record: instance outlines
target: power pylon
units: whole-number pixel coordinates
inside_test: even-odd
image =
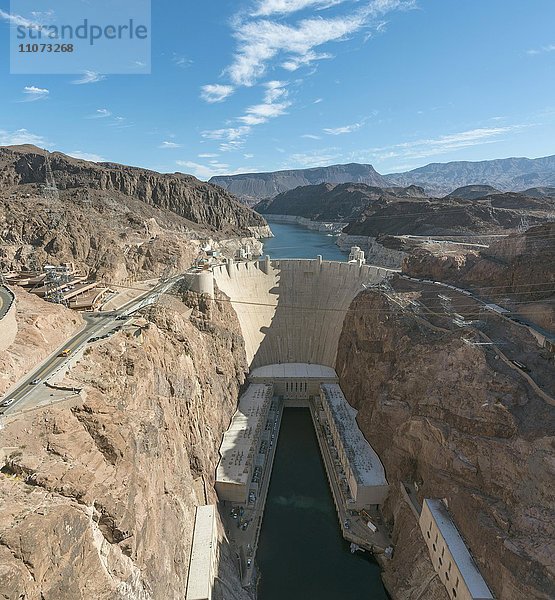
[[[48,154],[45,158],[44,168],[45,166],[45,183],[43,187],[43,195],[45,199],[50,200],[59,200],[59,193],[54,177],[50,161]]]

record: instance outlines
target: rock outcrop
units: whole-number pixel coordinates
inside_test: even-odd
[[[456,327],[450,330],[434,326],[375,290],[361,293],[352,304],[344,324],[337,361],[337,371],[347,397],[359,412],[357,419],[364,434],[382,458],[393,491],[385,508],[393,528],[396,553],[383,575],[396,600],[439,599],[447,598],[438,585],[416,520],[397,490],[401,482],[418,483],[418,500],[428,497],[446,498],[457,525],[496,598],[511,600],[552,598],[555,587],[555,492],[551,483],[555,475],[555,409],[487,347],[463,342],[464,331]],[[536,344],[530,335],[529,351],[537,353]]]

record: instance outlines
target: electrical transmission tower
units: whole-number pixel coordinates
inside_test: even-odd
[[[46,276],[45,280],[46,292],[46,297],[50,302],[67,305],[67,302],[64,296],[64,288],[66,288],[71,279],[71,269],[66,265],[59,267],[48,265],[45,268]]]
[[[54,177],[50,161],[48,154],[45,158],[45,183],[43,187],[43,195],[45,199],[50,200],[59,200],[59,193]]]

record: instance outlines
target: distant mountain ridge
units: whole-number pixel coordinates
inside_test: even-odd
[[[387,179],[378,173],[371,165],[353,163],[342,165],[336,165],[306,169],[288,170],[274,172],[219,176],[212,177],[209,182],[220,186],[239,197],[248,204],[253,205],[263,199],[272,198],[279,194],[301,186],[314,185],[325,183],[361,183],[382,188],[390,185]]]
[[[544,188],[555,187],[555,155],[536,159],[520,158],[500,159],[476,162],[459,161],[446,163],[434,163],[406,172],[381,175],[371,165],[354,163],[315,168],[223,176],[217,176],[210,179],[210,183],[216,184],[239,197],[248,204],[253,205],[258,201],[269,198],[301,186],[316,185],[323,183],[341,184],[346,183],[361,183],[381,188],[417,186],[423,187],[426,193],[440,198],[459,188],[475,185],[489,185],[502,192],[525,190],[529,188]]]

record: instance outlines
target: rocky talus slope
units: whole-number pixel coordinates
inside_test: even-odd
[[[1,446],[6,457],[0,475],[0,575],[2,597],[50,600],[162,600],[184,597],[196,505],[215,501],[213,481],[221,437],[233,414],[245,368],[245,353],[237,322],[227,303],[210,306],[189,297],[190,310],[180,299],[172,299],[148,313],[146,327],[123,331],[101,345],[91,346],[71,374],[71,383],[84,388],[81,402],[39,409],[22,419],[9,421],[1,432]],[[215,598],[245,600],[232,555],[221,533],[219,577],[225,582],[225,590],[217,588]]]
[[[229,246],[225,240],[233,240],[238,247],[242,240],[258,246],[257,238],[268,233],[268,228],[263,218],[239,203],[225,191],[182,174],[164,175],[143,169],[111,164],[98,164],[75,159],[59,153],[50,153],[31,146],[0,148],[0,266],[7,270],[36,266],[49,262],[73,261],[85,273],[89,272],[92,277],[118,281],[159,275],[170,264],[180,271],[188,267],[204,244]],[[46,159],[48,155],[60,198],[44,198],[43,188],[46,177]]]
[[[392,491],[384,510],[393,527],[396,552],[383,577],[396,600],[444,600],[446,595],[434,574],[417,522],[399,491],[400,482],[418,483],[418,498],[445,498],[461,532],[496,598],[507,600],[549,600],[555,589],[555,490],[552,484],[555,476],[555,407],[536,394],[521,376],[502,361],[488,347],[464,343],[464,330],[435,327],[413,313],[405,311],[378,291],[365,291],[355,299],[344,324],[337,362],[337,371],[346,396],[358,411],[359,426],[382,459]],[[537,351],[534,340],[530,337],[530,351]]]

